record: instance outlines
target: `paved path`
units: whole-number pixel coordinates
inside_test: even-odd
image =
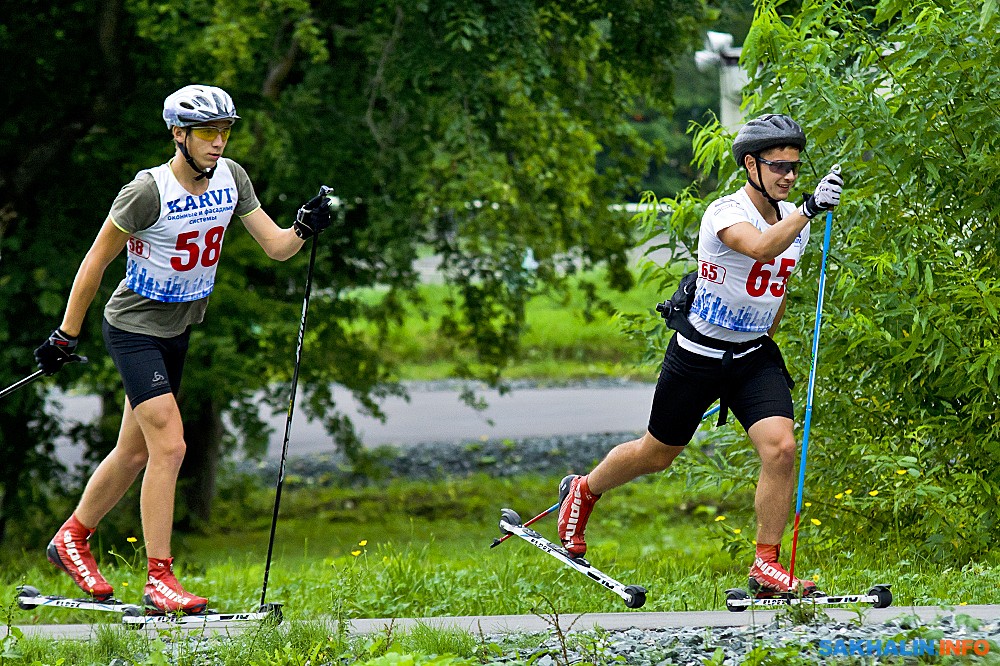
[[[612,386],[516,389],[502,396],[492,390],[483,393],[490,406],[481,413],[460,402],[458,390],[413,390],[409,402],[397,397],[387,398],[383,408],[388,417],[385,423],[361,414],[357,403],[346,390],[334,396],[352,418],[364,444],[372,447],[386,444],[409,445],[425,442],[542,436],[641,431],[645,429],[653,394],[653,384],[625,384]],[[289,446],[289,456],[333,452],[333,446],[321,423],[307,421],[303,410],[297,406]],[[65,396],[60,399],[60,414],[65,418],[88,420],[95,416],[99,407],[97,399],[89,396]],[[285,414],[270,415],[262,410],[262,415],[273,428],[268,457],[279,458],[284,432]],[[57,443],[56,454],[62,461],[72,464],[80,460],[81,448],[64,441]]]
[[[583,631],[598,627],[608,630],[633,628],[654,629],[669,627],[711,627],[766,626],[779,611],[765,611],[734,613],[727,611],[702,611],[698,612],[634,612],[560,615],[559,622],[564,631]],[[364,634],[380,631],[391,624],[396,629],[411,629],[419,623],[432,627],[458,629],[474,633],[543,632],[551,626],[548,621],[533,615],[503,615],[499,616],[471,616],[412,619],[359,619],[351,621],[351,633]],[[864,624],[882,623],[900,616],[917,616],[921,622],[932,622],[936,617],[952,612],[936,607],[925,606],[921,607],[892,607],[884,609],[866,609],[861,616]],[[95,639],[98,628],[107,624],[94,625],[18,625],[19,629],[26,635],[65,639]],[[956,608],[954,612],[985,620],[993,620],[1000,615],[1000,605],[971,605]],[[824,608],[825,612],[835,621],[857,621],[860,614],[846,609]],[[210,627],[213,632],[230,632],[253,625],[219,625]],[[0,625],[0,638],[6,636],[7,628]],[[187,628],[201,630],[198,625],[188,625]]]

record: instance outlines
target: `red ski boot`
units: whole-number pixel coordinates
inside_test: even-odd
[[[799,593],[803,596],[808,596],[816,591],[816,584],[812,581],[791,577],[789,573],[777,560],[767,561],[758,554],[749,572],[749,586],[758,598],[772,596],[791,592]]]
[[[560,482],[559,491],[559,498],[560,506],[557,523],[558,535],[567,552],[573,557],[581,557],[586,554],[585,528],[593,507],[600,496],[592,494],[589,489],[587,476],[569,475]]]
[[[95,530],[85,527],[73,514],[57,532],[47,547],[47,557],[49,561],[69,574],[76,585],[99,601],[105,601],[113,596],[113,588],[100,573],[95,560],[90,552],[88,540]]]
[[[174,575],[172,569],[173,558],[162,559],[148,558],[148,581],[144,590],[143,603],[150,614],[163,614],[175,612],[180,612],[184,614],[196,614],[204,612],[208,603],[207,599],[190,594],[183,588]]]

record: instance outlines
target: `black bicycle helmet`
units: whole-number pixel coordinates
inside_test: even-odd
[[[749,121],[739,130],[733,144],[733,153],[739,167],[743,167],[745,155],[756,155],[765,150],[772,147],[788,145],[797,147],[800,151],[805,149],[806,143],[806,136],[799,124],[787,115],[777,114],[766,114]]]

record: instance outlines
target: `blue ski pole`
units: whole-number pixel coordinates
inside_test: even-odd
[[[802,504],[810,430],[811,426],[813,402],[818,354],[818,347],[824,297],[827,259],[830,245],[832,221],[832,211],[827,211],[821,265],[812,349],[812,358],[807,391],[807,396],[797,494],[789,572],[790,579],[794,576],[797,542]]]

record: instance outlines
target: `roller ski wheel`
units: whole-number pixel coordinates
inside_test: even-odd
[[[516,513],[513,509],[505,508],[501,510],[501,520],[513,526],[522,526],[522,520],[517,512]],[[509,533],[501,528],[501,532],[504,534],[509,534]]]
[[[744,601],[750,599],[750,596],[747,591],[739,588],[726,589],[726,606],[728,611],[735,612],[742,612],[746,610],[748,606],[746,605],[738,605],[731,603],[737,601]]]
[[[265,615],[277,625],[283,621],[283,613],[282,608],[283,604],[279,603],[266,603],[261,605],[258,612]]]
[[[887,608],[892,605],[893,597],[889,585],[879,584],[874,586],[869,590],[868,594],[877,598],[873,605],[874,608]]]
[[[626,607],[633,609],[641,608],[645,604],[647,591],[644,587],[635,585],[628,585],[624,591],[631,597],[625,600]]]
[[[32,586],[24,585],[17,588],[19,594],[17,604],[20,609],[25,610],[31,610],[37,607],[38,604],[29,602],[27,598],[41,597],[40,591]]]

